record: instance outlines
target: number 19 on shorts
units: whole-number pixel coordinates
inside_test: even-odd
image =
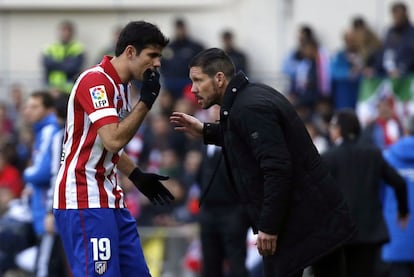
[[[111,257],[111,247],[109,238],[91,238],[90,240],[92,244],[93,256],[93,260],[96,261],[108,261]]]

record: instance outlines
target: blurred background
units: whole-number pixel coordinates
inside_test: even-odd
[[[202,269],[213,265],[204,264],[201,234],[216,242],[223,238],[207,237],[214,231],[200,224],[200,218],[212,211],[218,215],[226,213],[238,202],[224,176],[217,174],[221,159],[215,160],[217,149],[206,147],[198,140],[173,131],[168,118],[172,111],[186,112],[206,121],[218,120],[218,107],[206,111],[200,110],[191,92],[187,66],[191,57],[202,49],[213,47],[223,48],[233,59],[238,70],[243,70],[252,81],[264,82],[285,94],[294,105],[306,125],[317,149],[322,153],[334,145],[329,136],[329,123],[335,111],[344,108],[354,109],[364,128],[362,138],[384,151],[404,136],[414,136],[407,126],[407,118],[414,114],[414,29],[412,25],[413,1],[371,0],[155,0],[147,1],[125,0],[0,0],[0,276],[36,276],[37,269],[39,234],[33,234],[31,211],[27,203],[30,196],[24,176],[25,170],[32,165],[35,153],[33,144],[36,137],[33,121],[27,103],[33,91],[49,91],[56,101],[52,112],[59,116],[66,109],[65,98],[69,93],[75,77],[84,69],[99,63],[104,54],[113,55],[114,45],[120,28],[130,21],[143,20],[155,23],[172,42],[163,52],[161,72],[162,90],[156,103],[137,134],[125,149],[138,165],[145,170],[171,176],[166,185],[176,197],[174,205],[166,207],[153,207],[135,188],[125,176],[120,176],[120,181],[125,190],[127,205],[137,222],[146,258],[153,277],[170,277],[201,276]],[[257,252],[252,232],[240,224],[233,222],[247,237],[241,245],[247,253],[244,265],[252,277],[261,277],[261,258]],[[218,178],[206,201],[206,205],[199,208],[199,197],[212,178]],[[227,256],[223,255],[221,263],[224,274],[229,274],[233,268]],[[74,45],[71,53],[58,53],[56,49],[70,42]],[[414,166],[401,173],[410,181],[414,180]],[[133,99],[138,100],[140,86],[139,82],[133,82]],[[387,272],[387,264],[378,257],[378,271]],[[414,250],[414,226],[411,222],[411,242]],[[414,251],[409,258],[414,269]]]
[[[250,76],[267,82],[279,88],[283,88],[283,81],[279,82],[281,75],[280,64],[285,54],[296,44],[297,30],[301,24],[309,24],[314,28],[321,43],[331,52],[338,50],[342,44],[342,34],[349,25],[352,18],[357,15],[362,15],[379,35],[383,35],[392,19],[389,13],[391,0],[340,1],[320,0],[307,1],[303,0],[203,0],[157,0],[145,1],[123,0],[88,0],[84,1],[44,0],[1,0],[0,7],[0,86],[4,90],[9,84],[17,81],[28,85],[32,88],[41,87],[42,73],[41,54],[47,44],[57,37],[58,23],[67,18],[76,24],[76,38],[85,45],[86,59],[84,66],[93,65],[98,58],[99,52],[105,45],[109,44],[112,38],[111,33],[116,26],[124,24],[130,20],[148,20],[158,25],[169,37],[173,36],[175,17],[181,17],[186,19],[191,36],[203,43],[206,47],[221,46],[220,34],[225,28],[234,31],[236,43],[244,50],[249,58],[251,71]],[[410,1],[406,1],[409,8],[414,4]]]

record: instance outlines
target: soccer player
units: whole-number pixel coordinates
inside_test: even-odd
[[[117,181],[117,170],[128,176],[140,190],[146,196],[154,203],[163,204],[168,203],[175,198],[159,181],[169,179],[167,177],[141,172],[122,150],[134,135],[159,94],[160,87],[158,69],[160,65],[161,52],[169,41],[154,24],[141,21],[134,21],[126,25],[121,32],[116,46],[115,57],[105,56],[100,64],[85,71],[78,78],[72,90],[69,100],[61,167],[57,177],[54,196],[54,213],[58,229],[74,276],[96,276],[105,274],[105,276],[150,276],[141,247],[135,221],[125,206],[123,192]],[[132,80],[142,80],[140,99],[132,109],[128,82]]]

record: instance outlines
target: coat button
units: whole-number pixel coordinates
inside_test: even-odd
[[[224,111],[223,113],[226,117],[228,115],[228,111]]]
[[[237,92],[237,88],[232,88],[232,92]]]

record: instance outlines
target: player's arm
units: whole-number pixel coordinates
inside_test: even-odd
[[[174,200],[174,196],[170,192],[160,181],[164,181],[169,179],[169,177],[159,175],[152,173],[146,173],[141,171],[128,156],[124,151],[123,151],[117,164],[117,168],[125,175],[130,179],[140,192],[144,194],[153,204],[168,204]]]
[[[119,158],[117,165],[118,170],[124,175],[127,176],[129,176],[136,167],[137,167],[135,163],[131,160],[127,154],[123,151]]]
[[[133,108],[130,114],[121,121],[116,120],[116,121],[101,122],[97,124],[97,131],[101,139],[103,146],[110,152],[116,153],[128,143],[136,133],[138,129],[141,125],[146,115],[151,108],[158,95],[160,90],[159,77],[159,72],[148,69],[148,70],[144,72],[144,77],[142,86],[140,99]]]
[[[140,100],[134,107],[129,115],[119,122],[114,123],[110,123],[102,126],[97,131],[102,141],[102,143],[107,150],[111,152],[116,153],[126,145],[132,138],[136,133],[138,129],[142,123],[149,109],[145,103]]]

